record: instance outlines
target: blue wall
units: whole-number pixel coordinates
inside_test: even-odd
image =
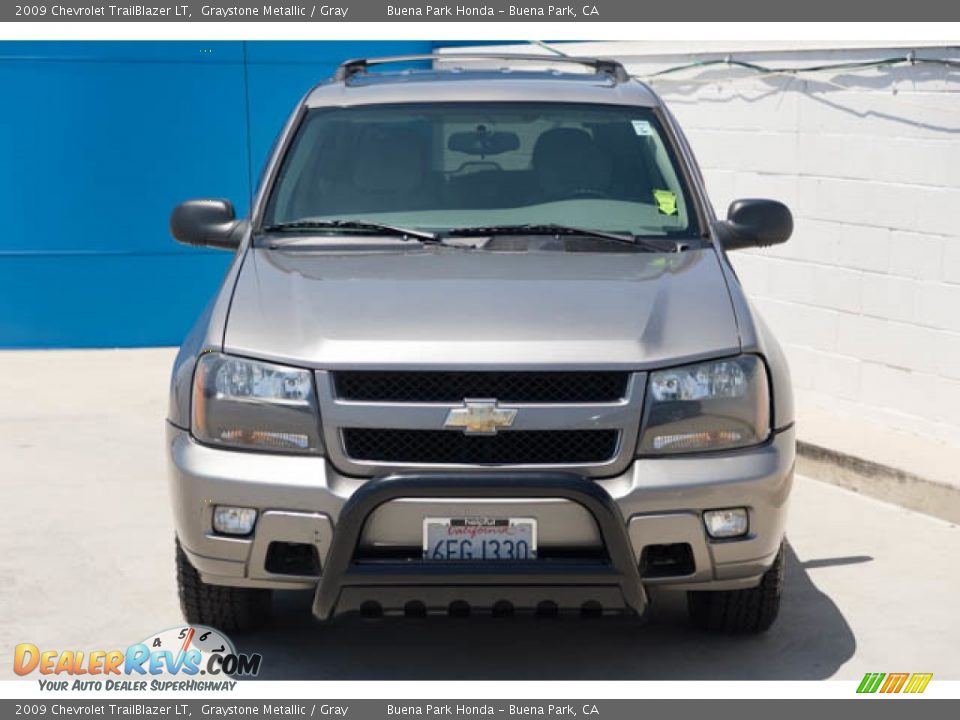
[[[219,283],[229,260],[227,253],[189,248],[175,244],[167,232],[168,213],[177,202],[192,197],[227,197],[245,214],[251,190],[274,138],[295,103],[311,85],[330,74],[338,63],[350,57],[429,52],[432,42],[0,42],[0,283],[0,347],[112,347],[178,344]]]

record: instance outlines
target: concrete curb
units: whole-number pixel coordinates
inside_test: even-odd
[[[797,441],[797,473],[831,483],[862,494],[940,518],[953,523],[960,523],[960,488],[925,478],[907,471],[806,442]]]

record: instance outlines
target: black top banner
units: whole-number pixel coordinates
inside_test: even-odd
[[[658,2],[654,0],[597,0],[547,3],[528,0],[464,0],[448,3],[436,0],[334,0],[329,3],[299,2],[258,3],[250,0],[164,3],[105,3],[88,0],[26,1],[21,4],[3,4],[0,8],[0,21],[105,22],[153,21],[158,22],[305,22],[326,23],[349,22],[576,22],[735,21],[838,21],[856,22],[879,21],[952,21],[960,19],[960,3],[940,0],[912,0],[908,3],[885,0],[806,0],[800,3],[783,0],[685,0],[681,2]]]

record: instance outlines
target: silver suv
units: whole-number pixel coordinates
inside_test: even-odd
[[[193,200],[174,209],[170,231],[178,241],[236,252],[222,285],[184,342],[174,366],[167,434],[181,604],[187,620],[230,630],[252,628],[269,618],[272,590],[314,589],[314,614],[323,620],[337,614],[644,613],[651,586],[686,590],[691,620],[704,630],[763,632],[777,616],[783,581],[783,536],[795,457],[794,412],[788,372],[780,347],[745,297],[726,252],[786,241],[793,228],[788,209],[774,200],[737,200],[722,221],[714,217],[698,167],[677,122],[654,92],[613,61],[581,58],[447,55],[350,61],[308,93],[289,118],[269,159],[248,219],[238,219],[226,200]],[[406,62],[400,70],[372,66]]]

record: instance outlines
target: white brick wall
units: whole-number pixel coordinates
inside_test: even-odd
[[[792,239],[781,247],[734,253],[734,263],[748,293],[780,339],[788,355],[799,400],[831,405],[838,411],[960,445],[960,72],[937,65],[918,64],[863,70],[842,70],[798,76],[765,75],[729,66],[712,66],[655,79],[652,83],[682,123],[702,167],[717,214],[723,216],[729,203],[739,197],[772,197],[789,204],[797,224]],[[568,54],[617,57],[638,77],[696,60],[721,59],[727,55],[770,67],[793,67],[884,59],[915,51],[917,57],[960,59],[958,47],[827,47],[822,43],[803,43],[777,51],[769,43],[727,44],[710,55],[692,42],[600,42],[562,45]],[[497,51],[530,52],[530,47],[512,45]]]
[[[653,82],[683,125],[701,163],[718,215],[737,197],[766,196],[787,201],[795,214],[794,238],[782,247],[737,253],[733,260],[749,294],[787,349],[798,394],[893,426],[960,444],[960,73],[931,64],[859,71],[839,71],[799,77],[759,77],[737,68],[709,67]],[[905,54],[910,48],[733,52],[734,57],[774,67],[876,59]],[[641,43],[593,43],[580,45],[574,53],[619,56],[632,72],[640,76],[710,55],[669,54],[660,43],[657,56],[646,55]],[[925,57],[960,57],[957,48],[922,48],[916,54]]]

